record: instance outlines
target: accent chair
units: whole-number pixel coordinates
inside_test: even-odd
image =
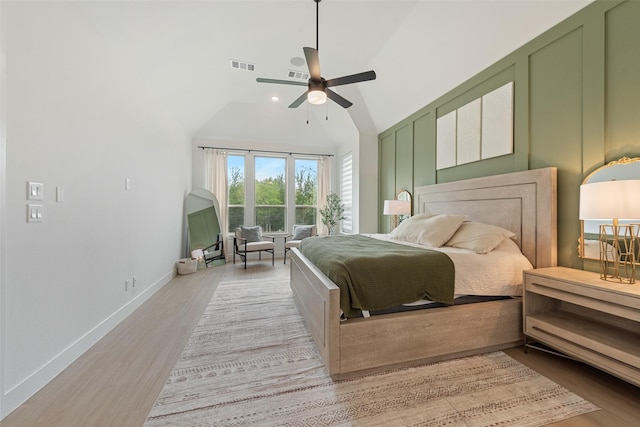
[[[249,227],[242,226],[235,229],[234,240],[234,247],[233,262],[236,263],[236,255],[238,255],[244,263],[244,268],[247,269],[247,254],[258,252],[259,259],[261,260],[261,252],[267,252],[272,254],[272,265],[274,265],[275,255],[275,237],[262,234],[261,226]]]
[[[317,225],[294,225],[292,234],[285,236],[284,243],[284,264],[286,264],[287,254],[293,247],[298,248],[302,240],[305,238],[317,236]]]

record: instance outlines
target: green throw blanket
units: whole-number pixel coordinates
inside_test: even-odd
[[[301,253],[340,288],[340,302],[342,310],[347,317],[359,316],[361,310],[375,311],[397,306],[424,298],[446,304],[453,304],[455,272],[453,262],[446,254],[428,249],[417,248],[360,235],[342,235],[338,236],[322,236],[303,239],[300,246]]]

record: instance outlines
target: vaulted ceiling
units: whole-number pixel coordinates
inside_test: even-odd
[[[332,78],[374,69],[378,75],[376,80],[335,88],[336,92],[355,103],[347,111],[331,101],[319,107],[304,103],[297,109],[287,108],[306,88],[297,86],[256,83],[256,77],[288,79],[288,71],[307,71],[306,64],[300,64],[304,46],[316,47],[316,3],[312,0],[219,0],[181,1],[91,1],[74,3],[74,10],[82,16],[109,58],[139,80],[141,87],[194,137],[249,141],[270,141],[282,143],[337,144],[354,137],[360,129],[379,133],[406,117],[587,5],[591,0],[560,1],[528,0],[408,1],[322,0],[319,6],[319,53],[322,76]],[[231,59],[255,64],[255,71],[243,71],[230,67]],[[279,102],[271,101],[272,96],[279,96]]]

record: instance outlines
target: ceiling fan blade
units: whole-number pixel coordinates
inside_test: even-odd
[[[351,102],[346,99],[335,92],[329,89],[326,89],[326,93],[328,98],[332,99],[332,100],[340,105],[345,108],[348,108],[353,105]]]
[[[282,80],[263,78],[257,78],[256,81],[262,83],[268,83],[283,84],[301,86],[308,86],[308,83],[304,82],[292,81],[286,80]]]
[[[370,71],[364,72],[342,77],[331,79],[326,82],[328,87],[350,84],[365,81],[372,80],[376,79],[376,73],[372,70]]]
[[[316,49],[308,47],[303,48],[311,79],[316,80],[320,80],[321,76],[318,53]]]
[[[308,91],[305,91],[302,95],[293,102],[290,104],[288,108],[296,108],[302,104],[307,98]]]

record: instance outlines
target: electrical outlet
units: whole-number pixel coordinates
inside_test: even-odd
[[[128,290],[129,284],[129,280],[127,280],[129,279],[125,280],[125,292],[129,291]]]

